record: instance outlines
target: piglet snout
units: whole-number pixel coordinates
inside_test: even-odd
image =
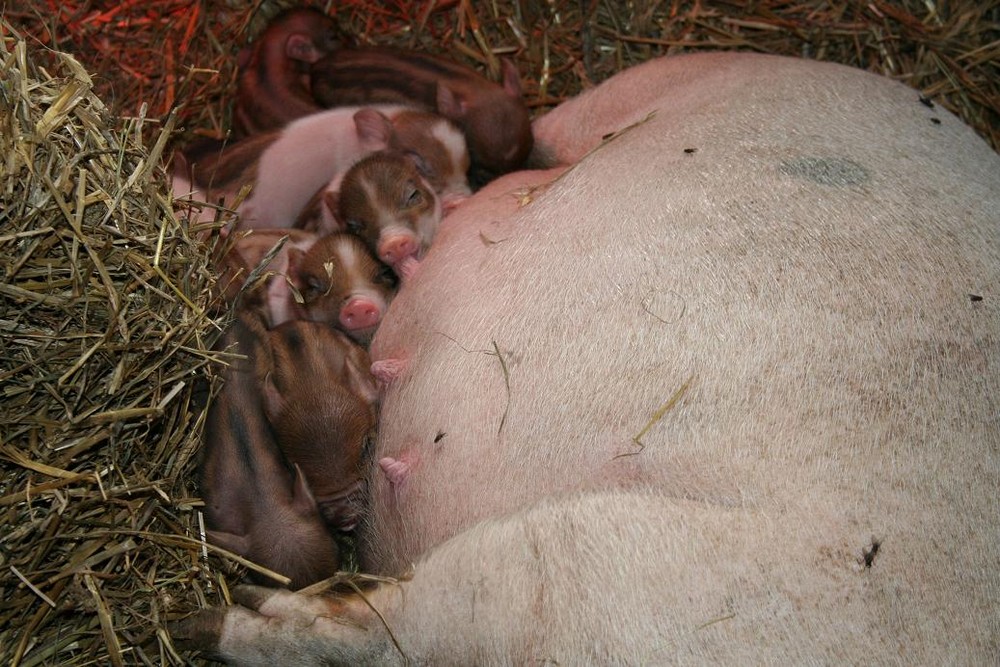
[[[381,320],[382,312],[378,305],[370,299],[362,297],[353,297],[341,309],[339,315],[339,322],[345,329],[352,331],[376,326]]]
[[[394,265],[411,256],[415,256],[419,251],[419,243],[413,236],[400,234],[388,237],[383,241],[379,243],[378,250],[379,258],[387,264]]]

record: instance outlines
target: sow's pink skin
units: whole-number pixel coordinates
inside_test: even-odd
[[[997,662],[1000,442],[1000,223],[1000,155],[950,112],[921,104],[918,91],[884,77],[831,63],[742,53],[710,53],[661,58],[625,71],[537,119],[535,136],[567,170],[508,174],[484,187],[444,220],[416,277],[399,292],[371,345],[373,361],[407,361],[383,390],[369,482],[371,502],[358,529],[362,571],[400,577],[355,595],[301,595],[248,588],[235,595],[242,604],[205,611],[180,632],[238,664],[508,665],[898,663],[932,664]],[[400,474],[385,459],[409,464]]]
[[[341,530],[353,529],[360,510],[360,493],[363,487],[361,459],[365,445],[375,425],[375,405],[377,391],[369,370],[370,361],[367,352],[344,335],[326,324],[298,320],[284,323],[268,333],[273,360],[272,372],[264,380],[264,407],[283,455],[304,474],[324,518],[331,527]]]
[[[469,68],[443,58],[423,53],[374,47],[354,49],[339,49],[316,62],[311,70],[313,95],[325,107],[375,103],[414,103],[435,111],[457,123],[466,135],[473,166],[494,176],[519,168],[532,150],[533,138],[528,111],[522,99],[519,73],[511,61],[502,58],[503,80],[499,86]]]
[[[321,110],[310,91],[310,65],[339,48],[343,43],[333,19],[313,8],[295,8],[283,12],[273,19],[257,39],[240,54],[236,101],[233,112],[234,130],[237,137],[280,129],[293,120]]]
[[[300,588],[333,575],[337,571],[340,560],[338,548],[327,528],[305,475],[298,467],[289,467],[279,450],[275,434],[265,417],[260,380],[268,374],[270,352],[263,324],[253,316],[242,315],[236,319],[221,341],[219,348],[243,355],[246,359],[234,358],[223,374],[225,384],[208,409],[200,474],[201,494],[205,501],[205,515],[208,541],[290,578],[292,588]],[[276,585],[271,579],[251,575],[263,583]]]

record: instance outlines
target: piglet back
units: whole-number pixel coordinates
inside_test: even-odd
[[[340,49],[317,61],[311,69],[312,93],[321,106],[328,107],[383,102],[415,104],[437,112],[457,123],[466,135],[474,167],[496,174],[508,172],[521,166],[531,150],[533,142],[529,113],[522,99],[519,75],[512,62],[503,60],[503,83],[495,84],[467,66],[429,54],[385,48]]]

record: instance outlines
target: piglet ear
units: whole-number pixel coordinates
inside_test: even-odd
[[[522,93],[519,71],[513,61],[507,58],[502,58],[501,62],[503,74],[503,88],[508,95],[517,99],[521,99]]]
[[[294,464],[294,475],[292,507],[300,516],[304,516],[317,513],[318,507],[307,481],[298,464]]]
[[[382,150],[387,147],[393,131],[392,123],[387,116],[372,108],[363,108],[356,112],[353,117],[357,130],[358,136],[364,144],[369,146],[372,151]]]
[[[207,530],[206,535],[208,542],[238,555],[245,556],[249,551],[249,545],[247,537],[242,535],[237,535],[233,533],[221,531]]]
[[[274,381],[274,376],[273,372],[268,372],[262,383],[264,411],[268,419],[272,425],[276,423],[284,408],[285,403],[284,399]]]
[[[464,100],[447,86],[439,82],[437,86],[437,93],[436,97],[437,111],[443,116],[450,119],[456,119],[464,117],[467,112],[467,106]]]
[[[311,64],[317,61],[321,55],[309,37],[300,33],[295,33],[289,36],[285,44],[285,53],[288,58],[299,61]]]

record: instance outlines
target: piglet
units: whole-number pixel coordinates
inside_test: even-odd
[[[298,307],[298,318],[323,323],[332,324],[358,343],[368,344],[396,292],[397,280],[389,268],[375,259],[363,241],[353,234],[336,233],[320,237],[306,252],[294,247],[289,254],[289,273],[292,283],[302,297],[302,303]]]
[[[316,234],[298,229],[262,229],[220,234],[212,261],[217,275],[216,290],[223,301],[230,306],[236,305],[263,312],[267,305],[267,290],[271,280],[287,273],[289,249],[295,248],[303,252],[309,249],[318,238]],[[276,246],[278,248],[260,276],[262,284],[245,284],[253,272]]]
[[[442,217],[442,207],[439,199],[411,159],[397,153],[385,151],[373,154],[355,164],[345,175],[339,194],[336,198],[337,218],[353,234],[358,235],[379,258],[399,273],[405,259],[422,257],[431,243]]]
[[[375,422],[376,388],[368,370],[370,364],[367,352],[327,324],[296,320],[284,323],[270,332],[269,338],[273,357],[273,370],[264,381],[264,407],[284,455],[302,471],[314,493],[320,511],[330,527],[349,531],[358,519],[360,509],[359,496],[363,488],[361,467],[362,453]]]
[[[321,110],[310,93],[309,66],[339,48],[342,43],[333,19],[316,9],[302,7],[285,11],[278,15],[255,41],[240,54],[237,95],[233,113],[234,129],[237,137],[279,129],[295,119]]]
[[[278,449],[273,432],[264,415],[259,378],[265,375],[269,357],[263,324],[253,316],[244,314],[237,318],[222,339],[220,349],[230,349],[246,358],[233,360],[224,372],[225,384],[209,408],[206,421],[203,457],[200,468],[200,482],[209,541],[290,578],[292,588],[300,588],[333,575],[340,562],[339,551],[321,516],[307,479],[298,467],[288,467]],[[272,584],[271,580],[254,577],[264,583]]]
[[[240,215],[239,229],[286,228],[294,226],[318,190],[325,187],[336,189],[344,173],[358,160],[375,151],[391,148],[412,156],[419,161],[429,182],[449,201],[461,200],[470,193],[466,176],[468,153],[463,134],[449,121],[437,115],[397,106],[331,109],[297,120],[278,133],[249,138],[231,147],[215,160],[191,166],[189,178],[175,179],[175,197],[185,196],[230,206],[244,186],[252,185],[252,192],[236,208]]]
[[[375,103],[414,103],[433,110],[456,122],[466,135],[474,167],[485,172],[481,180],[516,169],[522,165],[531,150],[533,142],[529,113],[523,101],[519,75],[516,67],[510,60],[502,59],[503,81],[499,86],[469,68],[441,57],[409,51],[373,47],[354,49],[339,49],[318,60],[311,68],[312,93],[320,104],[327,107]]]

